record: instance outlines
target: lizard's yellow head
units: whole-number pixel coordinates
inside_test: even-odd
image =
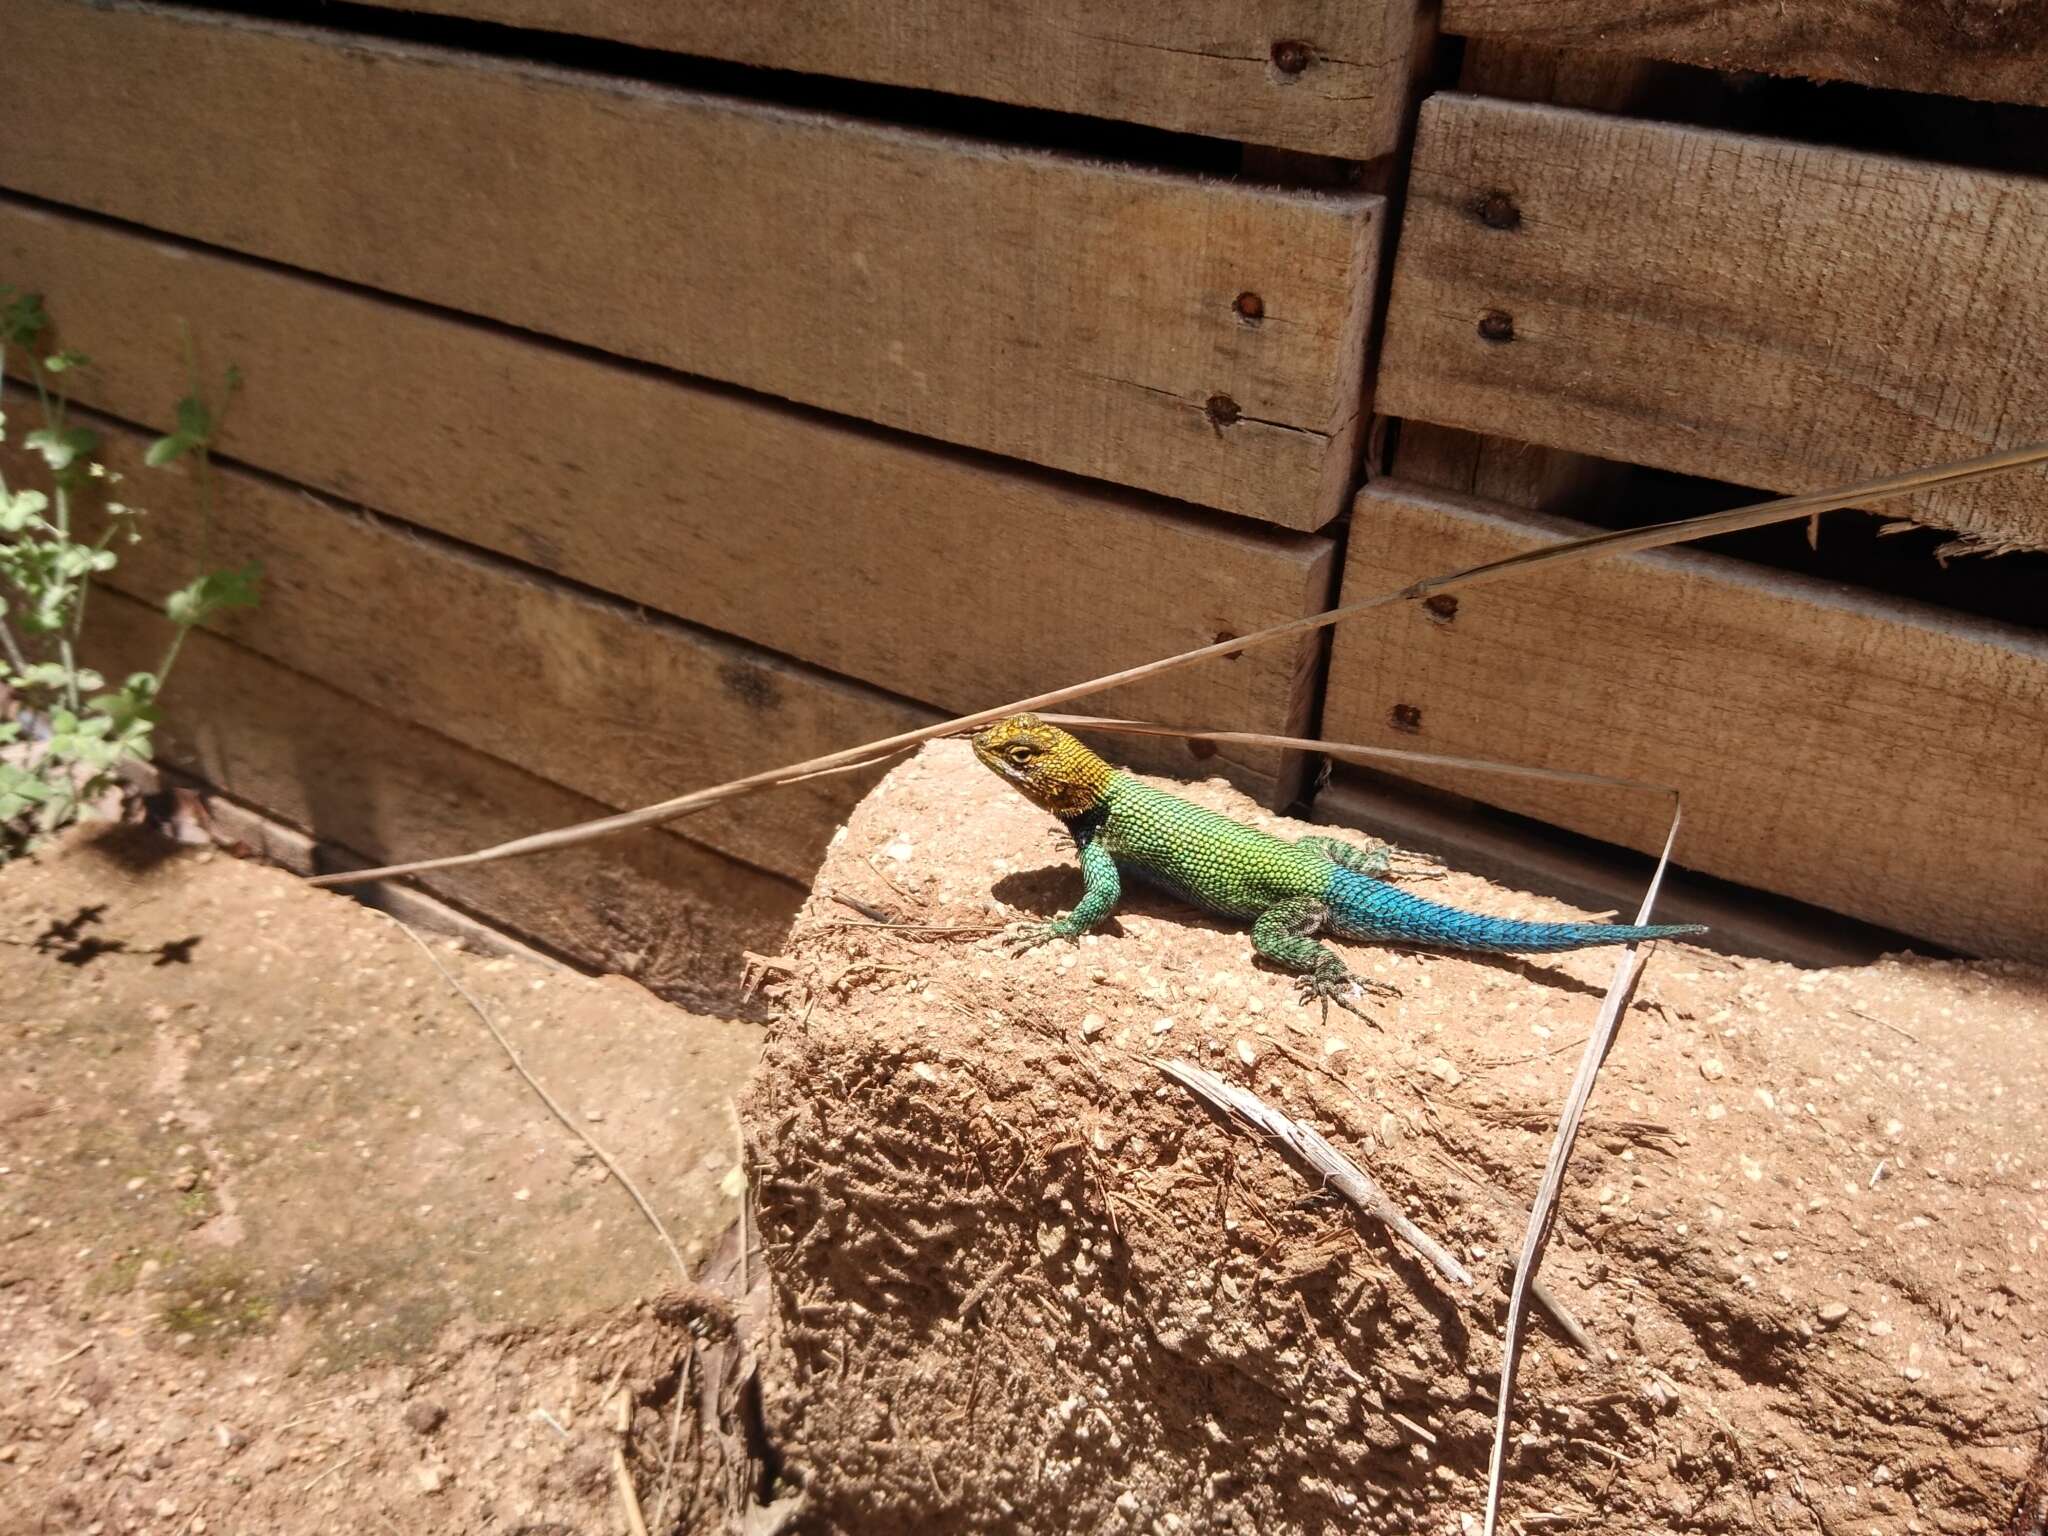
[[[1080,816],[1095,809],[1115,769],[1069,733],[1030,714],[1019,714],[982,729],[972,737],[973,750],[982,762],[1039,805],[1062,817]]]

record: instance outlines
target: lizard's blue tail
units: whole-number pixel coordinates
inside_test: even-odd
[[[1544,923],[1509,920],[1464,911],[1423,900],[1382,881],[1339,867],[1334,872],[1326,903],[1330,912],[1330,930],[1341,938],[1490,952],[1546,953],[1704,932],[1704,925],[1632,925],[1584,922]]]

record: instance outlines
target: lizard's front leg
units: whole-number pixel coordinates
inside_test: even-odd
[[[1337,954],[1311,937],[1326,924],[1329,909],[1316,898],[1298,897],[1277,904],[1260,914],[1250,931],[1255,952],[1277,965],[1296,974],[1302,1001],[1320,1000],[1324,1020],[1331,1002],[1378,1026],[1349,1000],[1353,987],[1384,992],[1392,990],[1353,975]]]
[[[1080,862],[1085,884],[1083,896],[1073,909],[1052,919],[1020,922],[1005,930],[1001,941],[1014,954],[1020,954],[1054,939],[1071,940],[1107,919],[1121,897],[1120,875],[1115,862],[1099,840],[1090,840],[1080,846]]]

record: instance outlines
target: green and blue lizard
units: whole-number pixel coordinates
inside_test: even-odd
[[[1220,915],[1249,922],[1256,953],[1297,977],[1303,998],[1357,1011],[1347,995],[1368,985],[1313,936],[1497,953],[1548,953],[1704,932],[1700,925],[1629,925],[1585,922],[1535,923],[1476,914],[1421,899],[1385,881],[1388,857],[1327,836],[1285,841],[1150,785],[1109,763],[1065,731],[1026,713],[987,727],[973,736],[973,750],[984,764],[1065,823],[1077,844],[1086,889],[1072,910],[1047,921],[1016,924],[1005,937],[1017,952],[1054,939],[1072,939],[1103,922],[1118,905],[1124,876],[1138,877]]]

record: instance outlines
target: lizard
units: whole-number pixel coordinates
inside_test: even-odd
[[[1525,922],[1475,913],[1422,899],[1382,879],[1391,866],[1389,854],[1321,835],[1285,840],[1156,787],[1107,761],[1066,731],[1029,714],[1017,714],[977,731],[970,740],[977,759],[1066,826],[1078,850],[1085,891],[1072,909],[1049,920],[1014,923],[1002,941],[1015,954],[1054,940],[1072,940],[1103,923],[1119,903],[1125,875],[1140,878],[1222,916],[1249,923],[1255,953],[1295,976],[1303,1004],[1319,1001],[1326,1016],[1330,1002],[1371,1020],[1349,1000],[1353,989],[1391,993],[1394,989],[1359,978],[1316,936],[1493,953],[1549,953],[1705,932],[1703,924],[1635,925],[1597,922]]]

